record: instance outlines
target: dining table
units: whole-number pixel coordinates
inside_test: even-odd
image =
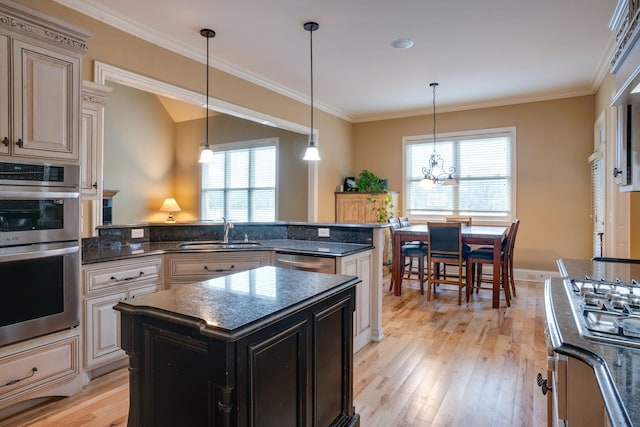
[[[501,258],[502,242],[506,237],[509,227],[503,226],[496,226],[474,225],[469,226],[463,225],[461,228],[462,240],[463,244],[493,246],[493,257],[492,308],[500,308],[500,290]],[[428,224],[416,224],[398,228],[392,231],[393,238],[392,247],[393,251],[392,260],[392,277],[394,285],[394,295],[398,296],[402,293],[401,282],[404,263],[402,259],[401,248],[404,242],[415,241],[423,241],[426,243],[428,235]]]

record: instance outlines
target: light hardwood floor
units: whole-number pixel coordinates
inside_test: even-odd
[[[384,341],[367,346],[354,356],[354,404],[361,417],[361,427],[421,426],[532,426],[546,426],[546,399],[537,386],[535,378],[538,372],[546,373],[546,350],[544,334],[543,287],[541,283],[517,282],[517,295],[510,308],[492,309],[490,290],[474,294],[470,303],[457,306],[457,291],[438,290],[436,299],[428,303],[420,294],[415,281],[403,282],[403,296],[396,297],[388,293],[388,280],[384,285],[383,311]],[[46,404],[0,422],[0,426],[65,426],[125,426],[128,408],[128,373],[124,368],[92,381],[82,393]]]

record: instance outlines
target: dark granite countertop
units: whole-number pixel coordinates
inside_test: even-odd
[[[566,287],[561,278],[551,278],[545,285],[545,308],[549,335],[554,351],[583,361],[593,368],[608,412],[613,426],[640,426],[640,349],[603,343],[585,338],[580,334]],[[593,262],[589,260],[560,260],[559,264],[562,276],[581,277],[588,275],[595,278],[604,277],[604,272],[610,277],[611,272],[624,281],[636,267],[625,264],[613,265],[609,263]]]
[[[316,273],[268,266],[181,286],[153,294],[143,295],[118,303],[116,310],[141,313],[200,329],[203,335],[231,340],[235,340],[268,323],[274,322],[311,302],[328,297],[346,288],[354,286],[362,280],[354,276]]]
[[[282,239],[260,240],[261,246],[244,248],[218,249],[181,249],[177,246],[182,242],[155,242],[125,245],[111,245],[107,247],[83,248],[82,263],[86,264],[125,259],[141,256],[158,255],[169,253],[174,253],[236,251],[240,250],[244,251],[269,250],[336,257],[346,256],[373,248],[372,244],[364,244],[314,241]]]

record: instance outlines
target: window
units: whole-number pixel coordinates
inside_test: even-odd
[[[470,216],[479,222],[511,222],[515,217],[515,128],[506,128],[436,135],[436,151],[443,157],[445,170],[452,166],[456,168],[455,177],[457,186],[424,185],[422,168],[426,166],[430,155],[433,151],[433,138],[424,135],[403,138],[404,156],[404,201],[406,214],[412,218],[428,220],[441,219],[446,216]]]
[[[202,164],[201,173],[201,219],[206,220],[219,220],[223,217],[230,221],[246,221],[257,222],[274,221],[276,217],[276,166],[277,139],[249,141],[245,142],[212,146],[214,153],[214,162],[207,164]]]

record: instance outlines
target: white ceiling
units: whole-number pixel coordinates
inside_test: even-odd
[[[206,58],[206,40],[198,33],[201,28],[212,28],[218,34],[210,42],[210,62],[213,66],[304,102],[308,102],[310,87],[309,33],[302,28],[303,23],[311,20],[319,23],[320,29],[313,33],[315,106],[353,122],[412,115],[431,111],[432,97],[430,82],[439,82],[436,99],[438,111],[473,108],[574,96],[594,93],[608,69],[608,61],[613,49],[614,35],[608,26],[616,0],[277,0],[54,0],[60,3],[159,45],[203,62]],[[410,37],[416,44],[405,50],[391,48],[391,41]]]

